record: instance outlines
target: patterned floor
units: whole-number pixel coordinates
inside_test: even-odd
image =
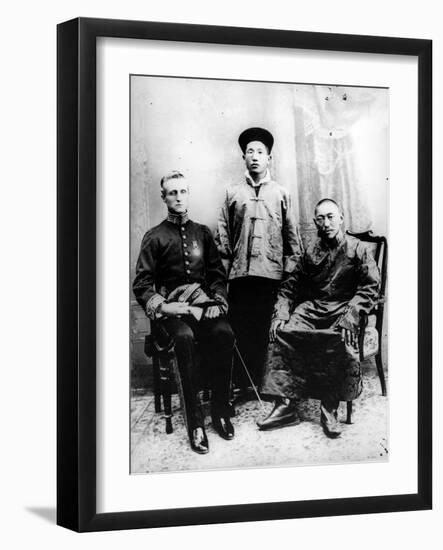
[[[212,428],[210,416],[206,415],[206,426],[209,442],[210,452],[206,455],[199,455],[191,451],[186,434],[178,397],[173,395],[173,434],[165,434],[165,422],[161,413],[155,414],[152,395],[133,395],[131,402],[131,453],[132,473],[166,472],[280,466],[388,460],[388,398],[381,396],[379,381],[373,363],[365,365],[363,394],[354,402],[353,425],[345,424],[345,403],[341,404],[339,417],[343,423],[343,433],[338,439],[325,438],[319,422],[319,401],[309,400],[300,405],[300,414],[304,421],[300,424],[268,432],[259,432],[255,422],[264,415],[257,400],[250,400],[236,405],[236,416],[232,419],[237,433],[232,442],[221,439]],[[265,402],[266,413],[273,405]]]

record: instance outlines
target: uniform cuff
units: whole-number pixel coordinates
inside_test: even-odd
[[[214,295],[214,301],[215,299],[218,303],[219,301],[218,305],[222,313],[226,315],[228,310],[228,304],[226,298],[220,294],[216,293]]]
[[[146,304],[146,313],[148,317],[152,320],[158,319],[158,315],[157,311],[163,302],[165,302],[165,298],[161,295],[156,293],[150,298]]]

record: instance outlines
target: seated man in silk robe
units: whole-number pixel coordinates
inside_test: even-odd
[[[226,273],[213,238],[209,228],[189,219],[187,212],[189,190],[187,181],[180,172],[173,171],[161,179],[161,196],[168,209],[167,219],[146,233],[142,241],[133,287],[135,297],[150,319],[155,321],[155,337],[161,348],[167,349],[169,345],[174,347],[181,384],[185,419],[192,450],[201,454],[207,453],[209,449],[201,408],[198,399],[199,382],[195,357],[195,337],[199,342],[200,348],[210,356],[207,366],[212,393],[211,400],[211,410],[213,427],[222,438],[229,440],[234,437],[234,429],[230,420],[232,409],[229,402],[230,392],[230,381],[234,336],[230,326],[226,319],[227,305]]]
[[[301,422],[297,412],[297,400],[309,397],[321,400],[321,424],[327,437],[338,437],[342,431],[336,417],[339,401],[353,400],[361,394],[362,384],[361,370],[358,352],[358,336],[360,312],[370,312],[378,296],[380,278],[378,268],[371,253],[363,242],[343,233],[343,216],[336,202],[330,199],[324,199],[316,205],[314,221],[319,235],[306,249],[298,261],[294,271],[280,284],[270,331],[270,342],[262,388],[262,392],[275,397],[275,405],[270,415],[257,424],[262,431]]]

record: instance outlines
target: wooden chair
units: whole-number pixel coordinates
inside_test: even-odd
[[[382,353],[383,345],[383,332],[384,310],[387,273],[387,242],[386,237],[374,236],[371,231],[356,233],[347,231],[347,234],[357,238],[366,243],[370,243],[374,258],[379,268],[381,277],[381,281],[379,297],[377,302],[369,315],[362,314],[360,319],[359,340],[359,353],[361,362],[374,355],[377,371],[380,380],[382,396],[387,396]],[[347,417],[346,421],[348,424],[352,423],[352,401],[347,401]]]
[[[145,336],[144,352],[146,356],[152,358],[153,372],[154,405],[156,414],[162,412],[162,399],[163,405],[166,428],[166,433],[172,433],[172,408],[171,404],[172,382],[171,364],[166,360],[166,356],[162,362],[161,359],[162,354],[166,355],[166,351],[159,348],[152,333]]]
[[[169,349],[161,349],[156,341],[154,336],[155,330],[153,330],[151,325],[151,334],[145,336],[145,340],[144,351],[147,356],[152,358],[153,368],[154,402],[155,412],[159,414],[162,410],[162,401],[165,421],[165,429],[168,434],[173,433],[172,420],[172,395],[174,388],[174,379],[176,383],[181,402],[183,398],[175,355],[173,348]],[[202,402],[209,401],[210,397],[210,391],[208,388],[208,381],[203,381],[202,388]],[[200,366],[200,371],[205,372],[204,366],[202,364],[202,357],[198,349],[198,342],[196,342],[196,359]]]

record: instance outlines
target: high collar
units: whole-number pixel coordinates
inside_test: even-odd
[[[245,172],[245,178],[247,183],[253,187],[257,187],[261,185],[262,184],[271,182],[271,178],[269,169],[268,168],[263,178],[257,182],[254,181],[247,170]]]
[[[184,224],[189,220],[188,213],[186,212],[182,214],[176,214],[169,212],[168,212],[167,216],[167,220],[172,223],[176,225],[180,225]]]

